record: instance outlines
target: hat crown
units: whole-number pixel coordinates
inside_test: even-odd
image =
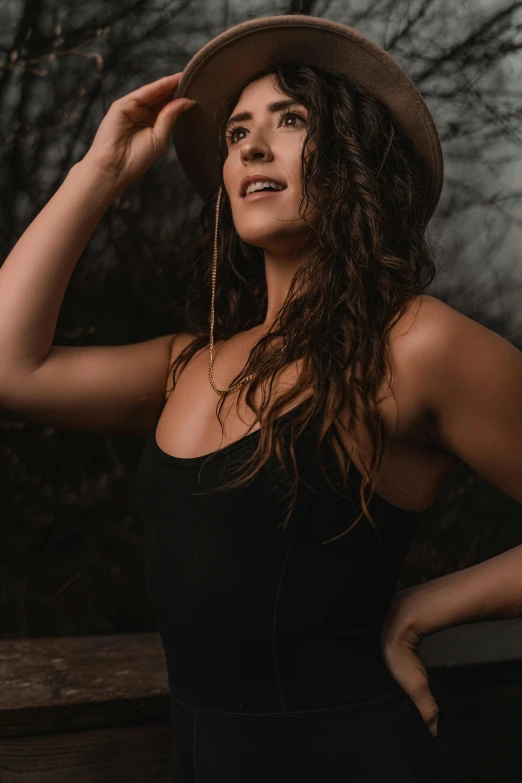
[[[258,73],[272,63],[294,60],[340,72],[357,82],[386,106],[398,131],[412,140],[415,157],[426,181],[426,223],[431,217],[440,197],[443,181],[443,160],[440,139],[432,116],[418,89],[403,68],[381,47],[359,31],[342,23],[318,17],[292,14],[262,17],[240,23],[224,31],[205,44],[189,61],[177,86],[174,97],[191,97],[198,102],[192,111],[181,114],[171,131],[180,166],[204,201],[214,192],[221,180],[218,141],[218,129],[227,105],[233,96]]]

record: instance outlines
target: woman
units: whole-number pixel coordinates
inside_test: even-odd
[[[139,501],[145,524],[147,587],[165,649],[171,697],[173,741],[167,780],[171,783],[330,781],[416,783],[465,780],[465,773],[437,733],[437,707],[417,651],[424,634],[479,618],[522,615],[522,596],[518,581],[522,547],[477,566],[392,594],[419,516],[433,501],[454,464],[461,460],[522,503],[521,415],[522,359],[513,345],[421,291],[434,275],[424,231],[443,186],[440,145],[426,106],[404,72],[379,47],[349,27],[311,17],[283,16],[258,19],[232,28],[203,47],[182,73],[146,85],[113,103],[90,149],[19,241],[0,271],[0,290],[11,310],[2,325],[2,405],[53,425],[112,434],[141,434],[149,437],[138,470]],[[181,165],[205,201],[202,240],[190,258],[192,278],[187,288],[187,332],[126,347],[70,348],[51,346],[58,311],[72,268],[105,208],[163,153],[172,129]],[[247,193],[256,181],[272,183],[273,191]],[[233,462],[241,479],[232,483],[221,480]],[[215,304],[219,340],[213,353]],[[180,94],[185,90],[197,97],[195,106]],[[214,241],[213,266],[209,275],[209,250]],[[207,305],[211,298],[209,346]]]

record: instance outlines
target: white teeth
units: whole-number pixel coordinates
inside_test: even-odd
[[[261,190],[265,187],[270,186],[279,191],[284,189],[283,186],[271,181],[258,181],[251,183],[248,187],[246,191],[245,196],[252,192],[257,190]]]

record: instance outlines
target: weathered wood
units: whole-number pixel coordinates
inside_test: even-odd
[[[10,640],[0,640],[0,737],[114,726],[120,726],[169,721],[168,684],[165,661],[160,639],[157,634],[124,635]]]
[[[82,783],[151,783],[164,780],[170,751],[170,720],[167,673],[161,641],[157,634],[28,639],[0,641],[0,783]]]
[[[0,694],[0,708],[39,706],[43,703],[64,705],[80,702],[96,702],[130,697],[134,698],[167,693],[167,682],[164,654],[158,633],[99,636],[5,640],[0,641],[0,671],[2,678],[2,688]]]
[[[170,746],[170,730],[167,724],[109,729],[13,738],[0,740],[0,783],[124,783],[152,783],[165,780]]]

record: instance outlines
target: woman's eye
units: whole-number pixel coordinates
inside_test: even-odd
[[[236,137],[236,132],[248,130],[242,126],[236,126],[230,128],[226,135],[231,144],[235,143]],[[296,117],[306,123],[306,121],[303,115],[298,112],[294,111],[289,111],[281,113],[279,125],[286,120],[286,118],[291,116]]]
[[[304,121],[305,121],[305,118],[300,113],[293,111],[289,111],[291,112],[284,112],[281,118],[281,122],[285,120],[287,117],[292,116],[296,117]]]

